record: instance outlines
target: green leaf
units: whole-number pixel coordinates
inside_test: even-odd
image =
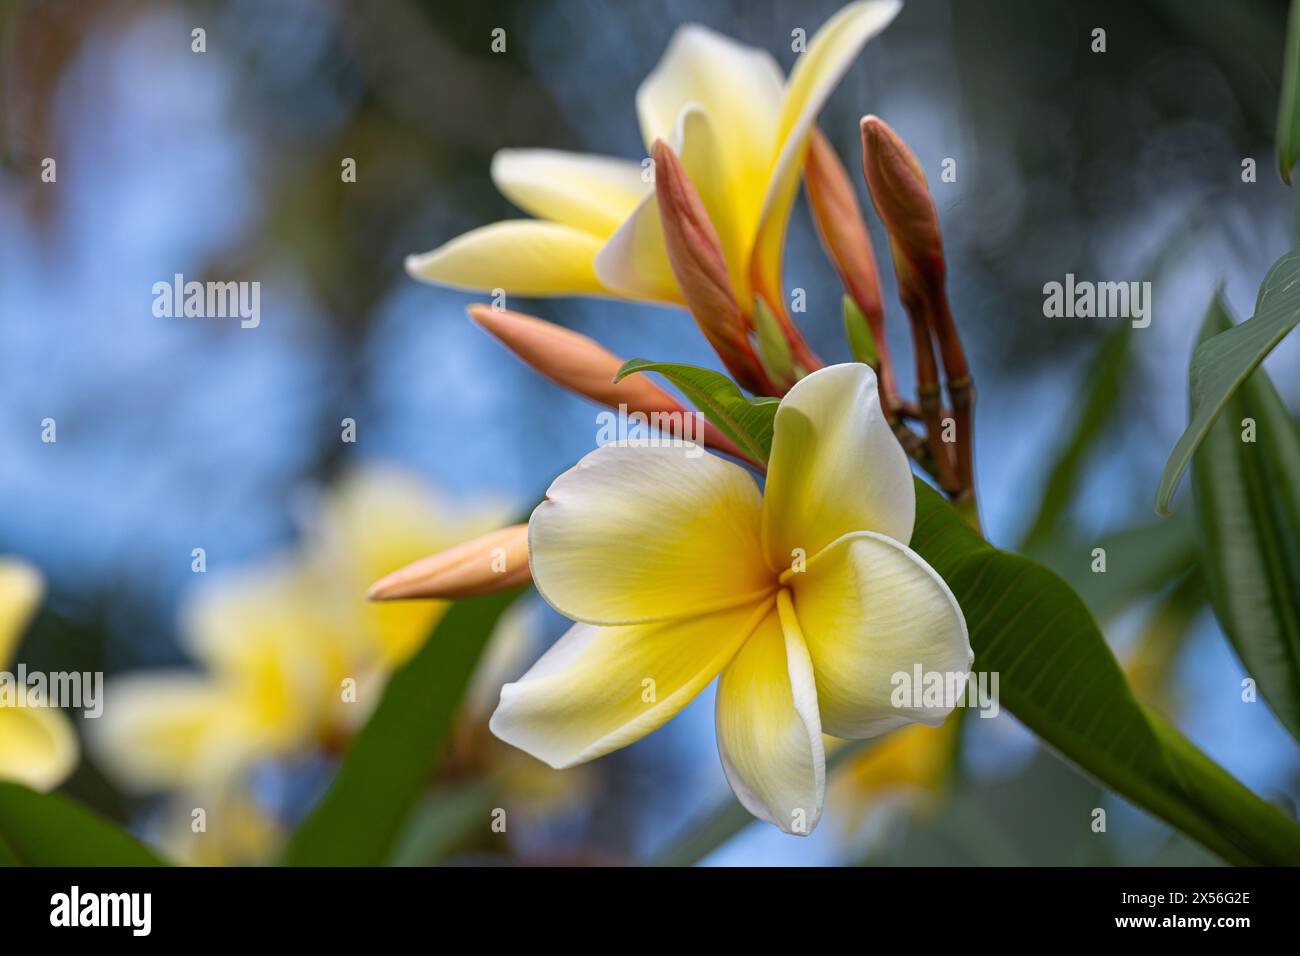
[[[1277,151],[1280,177],[1288,185],[1292,183],[1291,173],[1300,154],[1300,0],[1294,0],[1288,22],[1284,64],[1277,123]]]
[[[64,867],[111,866],[164,866],[169,865],[130,835],[105,819],[58,794],[42,794],[15,783],[0,782],[0,865],[58,866]]]
[[[1048,745],[1100,783],[1190,836],[1229,862],[1241,864],[1300,864],[1300,828],[1277,808],[1259,798],[1203,754],[1166,721],[1136,699],[1088,609],[1063,580],[1033,560],[995,549],[969,528],[936,491],[917,482],[917,525],[910,545],[945,579],[964,610],[975,655],[975,670],[999,673],[1001,703]]]
[[[487,833],[491,810],[500,802],[496,786],[484,780],[474,780],[444,787],[425,797],[414,813],[391,859],[393,866],[434,866],[471,841],[474,835]]]
[[[1059,529],[1065,512],[1074,500],[1088,457],[1103,433],[1120,399],[1129,362],[1132,324],[1126,322],[1116,325],[1103,341],[1086,374],[1084,402],[1069,438],[1058,451],[1044,488],[1036,514],[1022,543],[1021,550],[1032,552],[1043,545]]]
[[[1156,499],[1156,512],[1167,516],[1171,499],[1182,473],[1211,426],[1229,400],[1272,350],[1300,320],[1300,253],[1292,252],[1280,258],[1269,271],[1259,291],[1254,315],[1248,320],[1197,345],[1191,362],[1191,422],[1175,446],[1161,476]]]
[[[1263,369],[1258,370],[1238,389],[1208,433],[1193,462],[1193,490],[1203,545],[1203,562],[1216,615],[1241,660],[1280,722],[1300,740],[1300,433]],[[1216,341],[1231,324],[1225,304],[1217,296],[1206,314],[1201,340]],[[1243,441],[1244,422],[1253,420],[1255,442]]]
[[[779,399],[770,397],[747,398],[737,385],[724,375],[708,369],[684,364],[658,362],[642,359],[632,359],[625,363],[617,374],[615,381],[620,381],[628,375],[640,372],[656,372],[664,376],[686,396],[707,418],[756,461],[766,462],[770,453],[774,419]]]
[[[459,601],[449,609],[416,655],[393,675],[378,706],[348,752],[328,793],[291,839],[284,858],[288,865],[381,865],[388,863],[409,817],[436,768],[469,678],[501,614],[523,591],[517,590]]]
[[[1083,600],[1097,620],[1104,622],[1173,582],[1197,565],[1199,548],[1196,526],[1190,513],[1178,513],[1168,519],[1155,519],[1150,523],[1109,532],[1091,540],[1064,536],[1051,539],[1030,554],[1063,578]],[[1106,558],[1106,573],[1092,572],[1094,548],[1103,548]]]
[[[757,335],[759,357],[770,379],[779,382],[792,383],[797,379],[789,343],[777,320],[761,296],[756,296],[754,300],[754,322]]]
[[[865,316],[851,297],[846,294],[843,298],[843,318],[845,329],[851,352],[855,360],[869,366],[874,370],[879,370],[879,354],[875,339]]]

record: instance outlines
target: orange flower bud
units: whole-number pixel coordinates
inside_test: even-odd
[[[538,372],[560,385],[608,407],[651,415],[655,413],[690,413],[683,405],[646,375],[639,373],[630,375],[618,382],[613,381],[624,361],[587,336],[532,316],[508,310],[496,310],[481,303],[468,308],[471,318]],[[724,454],[748,460],[722,432],[706,421],[703,434],[704,445]]]
[[[531,579],[528,561],[528,525],[520,524],[498,530],[419,560],[382,578],[370,588],[368,596],[372,601],[416,598],[453,600],[498,592],[527,584]]]
[[[652,151],[655,167],[656,195],[669,262],[687,305],[706,337],[735,379],[744,387],[758,394],[771,395],[774,391],[748,339],[748,323],[734,296],[719,238],[694,187],[677,157],[662,140],[655,140]]]
[[[918,288],[904,291],[922,293],[925,287],[942,286],[945,270],[941,236],[936,208],[919,161],[899,136],[885,122],[874,116],[866,116],[861,122],[864,174],[877,212],[889,231],[896,265],[900,272],[900,280],[918,282]]]
[[[814,128],[811,134],[805,165],[805,184],[817,231],[840,276],[845,288],[868,321],[876,341],[883,341],[883,308],[877,267],[866,225],[849,176],[829,142],[819,129]]]
[[[646,413],[679,411],[683,408],[672,396],[646,376],[637,373],[615,384],[613,380],[624,362],[589,337],[550,322],[514,311],[493,309],[487,305],[477,304],[468,308],[471,318],[498,339],[529,365],[554,382],[601,404],[616,408],[622,403],[632,410]]]

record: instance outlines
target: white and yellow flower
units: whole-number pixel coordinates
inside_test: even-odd
[[[647,154],[656,140],[665,140],[684,165],[719,236],[736,300],[747,310],[759,291],[773,307],[780,300],[782,248],[810,132],[820,109],[867,40],[885,28],[902,6],[895,0],[868,0],[846,5],[817,31],[786,80],[772,55],[695,24],[677,30],[662,60],[637,91],[636,106]],[[406,269],[415,277],[438,284],[480,291],[502,288],[516,295],[601,295],[680,304],[684,301],[666,255],[653,184],[640,161],[551,150],[502,150],[493,158],[492,177],[500,191],[519,207],[539,218],[500,222],[471,231],[426,254],[409,257]]]
[[[56,787],[74,770],[79,754],[78,742],[70,721],[61,711],[47,706],[8,706],[0,699],[0,780],[14,781],[45,792]],[[43,594],[44,584],[41,574],[29,564],[12,558],[0,558],[0,671],[6,671],[15,659],[19,640]]]
[[[201,587],[183,613],[183,644],[201,670],[143,673],[112,681],[94,741],[107,768],[125,787],[141,790],[212,790],[259,761],[336,745],[366,719],[390,673],[413,653],[449,605],[446,601],[380,605],[365,600],[366,586],[380,574],[491,527],[505,517],[502,508],[467,509],[442,500],[420,480],[395,469],[373,466],[349,475],[325,494],[311,517],[304,542],[290,554]]]
[[[499,737],[557,768],[575,766],[632,743],[664,724],[719,675],[716,710],[718,744],[728,781],[747,810],[789,832],[808,833],[819,819],[826,785],[822,730],[837,737],[866,738],[912,722],[938,725],[952,708],[898,708],[891,703],[892,675],[920,665],[927,671],[966,673],[973,659],[962,612],[942,579],[908,546],[915,517],[915,494],[908,462],[881,413],[874,374],[865,365],[840,365],[814,372],[791,389],[777,411],[766,487],[762,494],[745,469],[709,454],[688,459],[680,448],[603,446],[555,481],[530,521],[529,561],[539,593],[577,624],[517,682],[505,686],[490,726]]]

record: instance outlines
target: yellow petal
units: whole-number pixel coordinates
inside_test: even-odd
[[[40,791],[52,790],[65,780],[76,766],[79,750],[77,739],[69,719],[59,710],[45,707],[0,706],[0,780],[15,781]]]
[[[605,446],[591,453],[554,482],[531,518],[529,556],[536,588],[550,604],[570,619],[608,625],[648,622],[696,615],[757,600],[774,591],[774,577],[763,562],[758,538],[760,495],[750,475],[738,466],[696,448]]]
[[[717,692],[716,715],[718,745],[726,776],[738,799],[751,813],[791,834],[809,835],[820,817],[825,790],[825,761],[812,663],[790,607],[788,593],[781,591],[778,610],[772,610],[722,673]]]
[[[637,741],[671,719],[721,671],[770,606],[770,601],[672,622],[613,627],[576,624],[517,682],[503,686],[499,705],[490,722],[491,730],[501,739],[558,769],[580,764]]]
[[[492,159],[491,175],[498,189],[520,208],[542,219],[568,226],[606,239],[631,213],[648,191],[649,183],[643,178],[641,164],[625,159],[544,149],[499,150]]]
[[[783,399],[777,413],[763,505],[763,540],[772,567],[789,568],[795,560],[795,549],[808,558],[844,534],[863,530],[880,532],[904,543],[910,540],[915,516],[915,488],[906,456],[883,416],[875,376],[869,366],[853,363],[826,367],[801,380]]]
[[[821,27],[797,61],[784,91],[778,130],[779,148],[767,180],[752,270],[761,290],[776,301],[780,298],[781,261],[787,224],[797,189],[808,135],[823,105],[867,41],[885,28],[902,8],[898,0],[866,0],[845,6]]]
[[[734,159],[738,167],[749,166],[753,177],[763,177],[776,142],[783,79],[780,67],[768,52],[744,44],[701,25],[689,23],[676,30],[660,62],[638,89],[636,104],[643,138],[648,151],[655,139],[668,138],[686,104],[696,104],[720,123],[718,132],[729,147],[728,160]]]
[[[134,676],[117,679],[106,690],[107,705],[101,717],[87,723],[89,742],[102,766],[123,788],[138,792],[210,785],[227,779],[270,751],[267,740],[261,737],[251,721],[247,698],[197,675],[182,672]]]
[[[428,253],[408,256],[405,269],[412,277],[435,284],[472,291],[487,292],[500,288],[513,295],[528,296],[573,295],[608,295],[609,291],[597,279],[594,269],[595,257],[601,246],[601,239],[570,226],[535,220],[510,220],[477,228]]]
[[[777,151],[783,81],[779,66],[767,51],[747,46],[702,26],[691,24],[678,28],[659,64],[638,89],[637,109],[647,150],[658,138],[669,140],[701,195],[721,239],[738,300],[748,308],[748,264],[758,225],[771,166]],[[694,110],[708,118],[713,137],[710,150],[692,143],[693,131],[682,128],[683,117]]]
[[[595,269],[602,283],[620,294],[635,299],[680,304],[684,301],[667,255],[661,218],[655,193],[647,193],[635,210],[602,247],[595,260]],[[744,278],[743,264],[748,253],[748,240],[744,235],[731,202],[721,160],[723,146],[714,126],[713,117],[696,105],[685,106],[668,142],[691,180],[718,234],[734,285],[737,277]],[[743,268],[731,269],[733,257]]]
[[[794,593],[794,609],[803,630],[815,672],[822,721],[827,733],[846,738],[868,738],[910,722],[938,725],[952,709],[952,700],[928,707],[922,699],[892,699],[902,674],[910,687],[917,664],[924,674],[967,674],[973,658],[963,614],[951,591],[935,571],[908,547],[883,535],[863,532],[846,536],[808,560],[806,571],[787,576]]]
[[[349,471],[329,490],[308,529],[306,548],[315,570],[329,594],[328,612],[364,654],[364,644],[376,640],[383,665],[390,668],[404,662],[422,643],[448,606],[445,602],[429,601],[376,604],[365,599],[367,589],[376,579],[421,558],[469,540],[506,523],[514,509],[495,503],[473,506],[447,500],[419,476],[389,465],[371,465]]]
[[[12,558],[0,558],[0,668],[6,668],[14,658],[19,640],[39,602],[44,589],[44,581],[39,571],[28,563]]]

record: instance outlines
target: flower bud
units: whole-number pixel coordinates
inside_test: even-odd
[[[814,128],[810,137],[805,167],[805,183],[814,221],[820,238],[839,274],[843,285],[869,323],[873,335],[880,339],[883,328],[883,308],[878,271],[869,236],[851,181],[830,143],[819,129]]]
[[[559,385],[609,407],[651,416],[657,413],[689,415],[685,407],[646,375],[637,373],[615,382],[624,361],[587,336],[535,317],[508,310],[497,310],[481,303],[468,308],[471,318],[537,371]],[[703,436],[704,446],[734,457],[745,458],[735,444],[710,423],[705,423]]]
[[[719,238],[695,189],[677,157],[662,140],[656,140],[652,150],[655,167],[656,196],[668,259],[686,304],[708,340],[738,383],[756,394],[773,395],[773,389],[748,339],[748,324],[734,296]]]
[[[498,530],[421,559],[382,578],[369,589],[368,597],[372,600],[388,600],[416,598],[453,600],[499,592],[527,584],[531,579],[528,561],[528,525],[520,524]]]
[[[910,283],[912,287],[901,290],[904,295],[922,295],[942,287],[945,271],[942,243],[936,208],[919,161],[899,136],[883,121],[874,116],[866,116],[860,123],[863,152],[863,171],[877,212],[889,232],[896,266],[901,283]]]
[[[483,304],[469,306],[469,313],[472,319],[508,347],[526,363],[554,382],[601,404],[616,408],[621,404],[632,410],[647,413],[681,411],[682,407],[671,395],[644,375],[633,375],[616,384],[613,380],[623,364],[622,360],[588,337],[558,325],[514,311],[493,309]]]

